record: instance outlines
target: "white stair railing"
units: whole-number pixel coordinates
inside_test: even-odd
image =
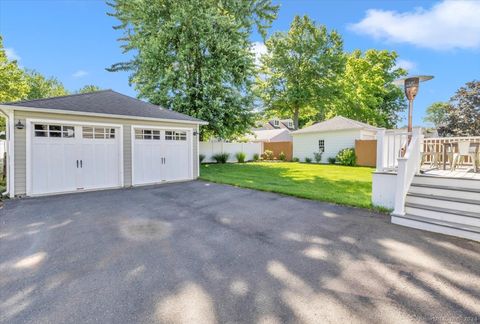
[[[411,134],[403,130],[388,130],[382,129],[377,132],[376,140],[377,138],[377,155],[376,168],[378,172],[396,172],[398,167],[398,158],[402,156],[406,149],[408,141],[408,136]]]
[[[405,215],[405,203],[407,194],[414,177],[420,171],[421,153],[421,145],[423,145],[423,137],[421,128],[413,129],[411,140],[403,157],[399,157],[398,160],[397,176],[395,198],[395,202],[393,214],[396,215],[401,216]]]

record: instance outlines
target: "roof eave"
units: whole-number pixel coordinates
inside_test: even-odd
[[[13,111],[17,110],[22,111],[38,112],[58,114],[78,115],[83,116],[101,117],[108,118],[128,119],[141,120],[158,121],[182,123],[200,125],[208,125],[209,123],[201,120],[195,121],[190,120],[174,119],[160,118],[146,117],[125,115],[121,115],[100,113],[95,113],[76,111],[56,109],[41,108],[21,106],[15,105],[1,104],[0,107],[1,109],[5,109]]]

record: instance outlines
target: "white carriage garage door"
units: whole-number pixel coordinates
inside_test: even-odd
[[[132,150],[133,158],[132,171],[133,185],[153,184],[165,181],[176,181],[192,179],[193,175],[192,166],[192,156],[193,154],[191,145],[192,141],[190,131],[170,129],[161,129],[138,127],[134,127],[132,137]]]
[[[59,124],[58,123],[32,123],[30,155],[30,174],[27,174],[28,195],[68,192],[87,189],[98,189],[118,187],[122,186],[122,163],[120,135],[120,127]]]

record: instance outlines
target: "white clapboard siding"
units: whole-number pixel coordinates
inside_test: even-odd
[[[327,162],[329,157],[335,157],[340,150],[347,148],[355,148],[355,139],[362,139],[365,137],[362,130],[356,129],[352,130],[344,130],[340,131],[303,133],[293,134],[293,157],[297,157],[303,162],[308,157],[313,159],[315,152],[319,152],[319,140],[325,140],[325,151],[322,156],[322,162]]]

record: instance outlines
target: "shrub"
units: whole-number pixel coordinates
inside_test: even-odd
[[[335,164],[336,162],[336,158],[334,157],[330,157],[329,156],[328,161],[330,164]]]
[[[286,161],[286,154],[282,151],[279,155],[279,159],[282,161]]]
[[[311,163],[312,161],[312,159],[308,157],[306,157],[305,160],[306,163]]]
[[[292,162],[298,162],[301,160],[297,157],[293,157],[292,160]]]
[[[265,150],[263,156],[264,154],[264,159],[267,160],[273,160],[273,151],[269,150]]]
[[[246,155],[244,152],[239,152],[235,154],[237,161],[240,163],[245,163]]]
[[[223,164],[227,162],[230,155],[228,154],[230,153],[219,153],[212,156],[212,157],[217,163],[221,163]]]
[[[206,156],[203,154],[199,154],[199,163],[201,164],[204,160]]]
[[[339,151],[336,157],[336,160],[339,164],[347,166],[355,166],[356,164],[356,157],[355,152],[353,148],[347,148],[340,151]]]
[[[320,163],[322,159],[322,152],[315,152],[314,154],[314,158],[316,163]]]
[[[259,154],[255,153],[253,156],[253,161],[256,162],[258,161],[260,157],[259,158]]]

